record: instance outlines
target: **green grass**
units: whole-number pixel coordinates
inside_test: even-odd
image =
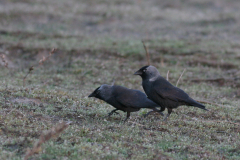
[[[221,18],[221,14],[237,18],[240,14],[233,9],[229,14],[220,9],[220,13],[207,8],[204,9],[212,14],[206,18],[193,15],[187,20],[186,16],[194,10],[202,16],[202,12],[195,3],[202,3],[200,8],[206,5],[212,7],[206,2],[187,2],[182,4],[150,1],[133,1],[133,2],[113,0],[110,5],[104,1],[60,1],[55,7],[55,0],[43,1],[36,3],[28,1],[15,1],[4,1],[5,10],[0,10],[0,18],[7,15],[7,20],[2,18],[0,25],[0,52],[5,54],[9,68],[4,67],[0,61],[0,137],[0,159],[22,159],[28,148],[32,147],[43,131],[50,129],[61,121],[72,122],[70,126],[58,137],[52,139],[43,144],[40,152],[31,158],[38,159],[224,159],[240,159],[240,136],[239,132],[240,120],[240,108],[239,53],[238,33],[233,26],[237,27],[237,23],[225,23],[224,18]],[[111,84],[115,78],[115,84],[142,90],[140,77],[132,75],[135,71],[146,64],[145,52],[141,42],[143,38],[151,55],[151,64],[157,67],[164,78],[169,70],[169,81],[175,85],[183,70],[187,68],[178,86],[195,99],[208,101],[214,104],[205,104],[209,112],[192,107],[182,106],[174,110],[168,122],[163,122],[161,116],[153,114],[143,119],[143,114],[147,113],[148,109],[143,109],[138,112],[132,113],[129,121],[124,124],[126,113],[120,112],[110,118],[104,117],[114,108],[104,102],[96,99],[87,97],[94,89],[102,84]],[[23,79],[32,65],[37,65],[42,56],[46,57],[53,47],[58,49],[43,65],[37,66],[27,78],[23,88]],[[219,81],[193,82],[192,79],[214,79],[217,78],[225,78],[224,82]],[[238,2],[232,1],[228,3],[229,7],[239,6]],[[207,27],[198,23],[207,22]],[[222,25],[216,28],[216,21]],[[180,13],[181,19],[175,13]],[[145,6],[151,8],[146,10]],[[99,7],[89,7],[94,5]]]

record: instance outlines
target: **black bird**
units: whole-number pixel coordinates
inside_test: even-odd
[[[164,120],[165,120],[169,117],[171,113],[173,108],[177,108],[179,106],[184,105],[197,107],[202,109],[207,110],[203,104],[197,102],[190,97],[182,90],[174,86],[161,76],[157,69],[153,66],[145,66],[140,69],[133,74],[136,75],[140,75],[142,78],[142,84],[143,88],[149,99],[150,99],[156,103],[160,106],[161,106],[161,112],[165,110],[166,107],[168,109],[168,113]]]
[[[118,113],[115,111],[120,110],[124,112],[127,112],[127,116],[124,122],[130,117],[130,112],[134,112],[138,111],[142,108],[148,108],[154,110],[150,112],[157,112],[162,115],[164,114],[160,112],[154,107],[161,107],[149,99],[147,97],[144,93],[138,90],[130,89],[127,88],[122,86],[114,85],[110,85],[104,84],[99,87],[92,92],[88,97],[95,97],[104,101],[116,108],[117,109],[112,110],[108,115],[109,117],[114,113]]]

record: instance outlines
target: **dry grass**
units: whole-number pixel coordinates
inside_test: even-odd
[[[46,60],[50,58],[55,51],[54,47],[50,53],[49,51],[49,55],[47,57],[43,56],[43,58],[39,60],[38,64],[36,65],[31,66],[28,70],[28,73],[24,76],[23,81],[23,87],[25,87],[25,82],[28,75],[31,74],[35,67],[43,65],[43,64]]]
[[[8,68],[8,63],[5,58],[5,56],[6,55],[2,54],[0,56],[2,60],[4,67]]]
[[[32,149],[28,149],[25,155],[24,160],[26,160],[32,156],[33,155],[39,153],[42,149],[41,150],[41,145],[46,142],[52,138],[55,138],[68,127],[68,124],[66,123],[61,123],[57,125],[55,126],[57,127],[53,127],[51,130],[44,132],[46,133],[42,133],[39,139],[34,145]]]
[[[239,159],[240,104],[239,55],[240,50],[239,20],[240,3],[236,0],[227,1],[223,0],[205,1],[194,0],[181,2],[177,0],[171,1],[123,1],[115,0],[110,2],[104,1],[67,1],[43,0],[34,2],[30,1],[14,1],[2,0],[0,11],[0,27],[0,50],[1,54],[0,67],[0,144],[0,159],[23,159],[27,152],[33,154],[29,159],[197,159]],[[142,90],[141,79],[132,74],[138,69],[146,64],[146,55],[142,42],[143,38],[151,58],[151,64],[157,67],[163,76],[167,75],[167,79],[173,84],[184,90],[193,98],[201,100],[210,111],[206,112],[196,108],[183,106],[175,109],[167,123],[162,121],[162,116],[152,115],[145,119],[142,115],[149,111],[144,109],[132,114],[128,123],[121,123],[124,117],[122,113],[107,119],[105,117],[112,107],[102,101],[86,98],[94,89],[104,83],[111,84],[113,80],[115,84]],[[50,138],[64,126],[58,126],[59,121],[72,121],[71,125],[56,138]],[[59,48],[54,54],[49,54],[52,48]],[[23,86],[23,78],[28,72],[32,76],[28,75]],[[30,69],[34,65],[34,71]]]

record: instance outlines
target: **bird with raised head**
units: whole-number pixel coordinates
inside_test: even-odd
[[[149,99],[161,106],[161,112],[165,110],[166,107],[168,111],[168,113],[164,120],[168,120],[167,119],[170,115],[173,109],[183,105],[197,107],[202,109],[207,110],[205,106],[191,98],[189,95],[179,88],[174,86],[164,78],[161,76],[156,67],[149,65],[151,66],[144,66],[134,73],[134,75],[138,75],[142,77],[142,84],[143,88]]]
[[[130,117],[130,113],[138,111],[142,108],[148,108],[154,110],[150,112],[157,112],[162,115],[164,115],[155,107],[161,107],[155,103],[151,100],[147,98],[146,94],[138,90],[130,89],[127,88],[122,86],[114,85],[110,85],[104,84],[94,90],[88,97],[94,97],[102,100],[106,102],[116,108],[117,109],[112,110],[108,115],[109,117],[114,113],[118,113],[115,111],[120,110],[124,112],[127,112],[127,116],[124,121],[125,122]]]

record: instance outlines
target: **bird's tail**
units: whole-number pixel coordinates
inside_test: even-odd
[[[202,109],[208,111],[204,105],[192,99],[191,103],[189,104],[195,107],[201,108]]]

